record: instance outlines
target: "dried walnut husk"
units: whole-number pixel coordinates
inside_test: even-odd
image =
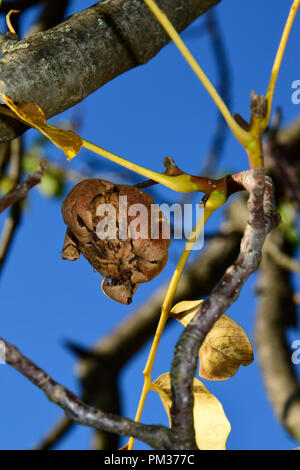
[[[160,210],[155,211],[155,222],[159,224],[158,238],[151,239],[151,207],[154,203],[153,198],[137,188],[129,185],[119,185],[104,180],[94,179],[89,179],[83,181],[74,187],[67,196],[62,205],[62,213],[67,229],[62,255],[63,259],[74,260],[78,259],[81,253],[98,272],[106,278],[102,283],[102,290],[110,298],[124,304],[130,304],[134,293],[140,283],[148,282],[160,273],[167,261],[170,238],[162,238],[162,234],[170,232],[162,224],[169,224]],[[120,224],[126,216],[128,227],[140,214],[129,215],[132,204],[142,204],[147,210],[148,223],[138,229],[144,234],[144,238],[139,238],[121,235]],[[103,204],[110,204],[115,208],[116,220],[116,227],[115,238],[109,237],[105,239],[99,238],[99,222],[109,214],[103,211],[99,215],[99,206]],[[127,196],[127,212],[119,207],[120,196]]]

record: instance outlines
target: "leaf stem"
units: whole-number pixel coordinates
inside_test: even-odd
[[[264,121],[265,129],[269,123],[271,112],[273,99],[278,75],[282,61],[286,46],[295,17],[300,4],[300,0],[294,0],[293,4],[291,7],[283,32],[277,52],[274,62],[273,66],[266,96],[268,103],[268,109],[267,114]]]
[[[205,178],[195,177],[184,173],[177,176],[173,176],[153,171],[131,162],[113,153],[86,140],[82,139],[82,146],[130,170],[165,186],[175,191],[180,192],[189,193],[194,191],[203,192],[207,194],[211,193],[213,189],[220,188],[220,189],[224,187],[224,178],[220,180],[213,180],[209,178]]]
[[[167,17],[163,12],[156,4],[153,0],[143,0],[173,41],[192,69],[200,80],[207,91],[215,103],[234,135],[241,144],[246,147],[251,139],[251,137],[247,131],[240,127],[231,114],[229,110],[217,91],[208,78],[181,38]]]

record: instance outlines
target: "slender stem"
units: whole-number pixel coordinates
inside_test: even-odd
[[[166,295],[162,307],[161,315],[145,368],[143,372],[144,378],[144,383],[137,411],[135,419],[136,423],[140,420],[147,395],[151,388],[152,374],[152,370],[155,358],[162,334],[170,313],[177,287],[183,271],[191,251],[203,228],[209,218],[215,210],[223,205],[226,200],[226,196],[222,193],[215,191],[209,197],[206,203],[205,208],[198,220],[190,236],[180,257],[167,290]],[[128,444],[128,450],[132,450],[134,442],[134,438],[131,437]]]
[[[232,116],[229,110],[217,91],[208,78],[185,44],[167,17],[153,0],[144,0],[144,1],[175,44],[210,95],[217,106],[234,135],[241,144],[246,147],[251,139],[251,137],[246,130],[242,129]]]
[[[271,113],[273,98],[276,84],[285,49],[295,17],[300,4],[300,0],[294,0],[293,4],[290,10],[288,18],[285,25],[279,46],[277,52],[273,66],[271,76],[266,95],[268,102],[268,110],[267,115],[264,121],[265,127],[266,128],[269,122]]]
[[[159,173],[145,168],[137,164],[133,163],[106,150],[92,143],[82,139],[83,147],[103,156],[108,159],[132,171],[164,185],[165,186],[175,191],[189,193],[195,191],[201,191],[206,192],[207,188],[207,184],[205,187],[201,188],[201,183],[197,182],[192,182],[190,175],[184,174],[177,176],[171,176]]]
[[[17,37],[17,34],[13,26],[12,25],[11,20],[10,18],[12,14],[17,14],[21,13],[21,10],[13,9],[11,10],[10,10],[6,16],[7,27],[8,27],[10,33]]]
[[[265,98],[267,102],[267,107],[265,117],[264,115],[258,116],[252,115],[251,121],[251,125],[249,133],[251,134],[252,138],[246,149],[248,154],[251,168],[264,167],[262,144],[262,136],[264,131],[269,123],[271,113],[272,105],[277,79],[289,35],[300,3],[300,0],[294,0],[293,4],[290,10],[288,18],[285,25],[281,39],[272,69],[271,76],[267,91]]]

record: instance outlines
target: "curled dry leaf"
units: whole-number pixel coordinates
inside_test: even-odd
[[[127,185],[118,185],[104,180],[94,179],[89,179],[83,181],[74,187],[63,202],[62,209],[63,218],[68,228],[65,239],[62,255],[63,259],[76,260],[82,254],[98,272],[106,278],[102,283],[102,290],[110,298],[124,304],[130,304],[138,285],[149,281],[159,274],[164,267],[167,261],[170,238],[163,238],[162,234],[170,233],[168,221],[154,204],[153,198],[135,187]],[[151,238],[151,221],[158,229],[156,238]],[[125,201],[127,205],[122,206]]]
[[[193,388],[194,394],[194,416],[195,436],[197,445],[200,450],[225,450],[226,442],[231,429],[230,424],[226,416],[222,405],[216,397],[209,392],[209,391],[198,379],[194,378]],[[171,397],[171,389],[170,372],[161,375],[151,386],[151,389],[159,394],[170,421],[170,410],[172,402]]]
[[[41,108],[35,103],[26,103],[22,102],[16,105],[10,97],[4,94],[1,94],[1,98],[13,113],[15,117],[25,124],[38,130],[41,132],[58,147],[61,148],[69,159],[73,158],[74,156],[78,154],[82,146],[82,140],[76,133],[71,130],[65,130],[53,127],[47,124],[45,115]]]
[[[211,331],[207,335],[199,351],[200,366],[199,367],[199,376],[208,380],[225,380],[233,376],[241,365],[246,366],[250,364],[253,360],[253,350],[250,342],[243,328],[224,313],[215,324]],[[183,301],[174,306],[171,312],[185,327],[190,322],[203,301]]]

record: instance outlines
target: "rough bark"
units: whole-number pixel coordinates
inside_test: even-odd
[[[142,0],[109,0],[98,4],[72,16],[64,22],[50,30],[32,35],[20,41],[15,41],[5,36],[0,37],[0,46],[4,53],[0,59],[0,81],[4,82],[6,93],[15,101],[34,101],[44,110],[47,118],[55,115],[78,103],[90,94],[115,77],[136,66],[145,63],[158,53],[160,49],[170,41],[157,21]],[[221,0],[157,0],[158,4],[171,20],[177,30],[181,31],[211,7],[217,4]],[[0,142],[9,141],[24,131],[25,127],[5,117],[0,117]]]

